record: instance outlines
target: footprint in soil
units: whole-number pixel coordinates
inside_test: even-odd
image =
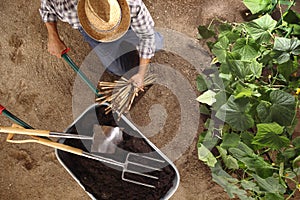
[[[35,164],[35,160],[33,159],[32,158],[28,151],[24,150],[25,149],[21,149],[19,150],[14,150],[10,151],[9,156],[17,160],[17,162],[21,164],[26,170],[32,170],[34,168]]]
[[[38,96],[38,94],[30,91],[30,90],[27,85],[25,80],[19,80],[19,81],[12,90],[10,90],[7,94],[6,93],[7,97],[8,104],[13,105],[19,105],[25,110],[23,111],[27,113],[29,112],[33,109],[35,101]],[[1,95],[1,90],[0,93]]]
[[[23,55],[21,49],[20,51],[20,47],[23,45],[23,41],[17,34],[13,34],[9,40],[9,46],[13,47],[13,49],[11,53],[9,55],[11,61],[16,64],[21,64],[23,60]]]

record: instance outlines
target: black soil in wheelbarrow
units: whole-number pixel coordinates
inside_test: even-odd
[[[96,160],[91,159],[62,151],[57,151],[58,155],[60,159],[64,164],[72,173],[85,189],[97,199],[114,200],[142,200],[158,200],[163,198],[173,186],[173,181],[176,175],[173,167],[168,164],[162,168],[158,175],[159,181],[153,181],[148,178],[139,177],[140,181],[155,185],[155,188],[148,187],[127,182],[122,180],[121,175],[122,171],[116,168],[109,167],[108,165]],[[128,124],[121,120],[116,123],[112,114],[105,114],[105,106],[96,106],[96,107],[83,114],[77,122],[66,131],[67,133],[91,135],[95,124],[111,126],[117,126],[124,128],[123,135],[123,141],[117,146],[124,150],[136,153],[156,153],[156,152],[147,142],[144,138],[135,136],[135,132]],[[67,139],[62,143],[88,151],[91,142],[72,139]],[[103,155],[106,157],[112,156],[111,154]],[[157,157],[161,156],[157,153]]]

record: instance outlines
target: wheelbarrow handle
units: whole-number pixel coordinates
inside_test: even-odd
[[[68,55],[67,52],[71,51],[70,50],[70,48],[68,48],[63,51],[61,56],[71,67],[82,79],[89,87],[97,96],[97,97],[101,97],[101,95],[100,95],[98,90],[94,85],[87,77],[79,68]]]

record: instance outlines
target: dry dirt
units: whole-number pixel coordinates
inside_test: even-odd
[[[47,33],[38,13],[39,1],[30,1],[24,0],[6,1],[2,0],[0,11],[1,22],[0,29],[0,72],[1,76],[0,87],[0,103],[17,116],[35,128],[62,131],[66,129],[74,120],[72,112],[72,95],[73,85],[76,75],[68,65],[61,59],[51,56],[47,51]],[[59,163],[55,156],[53,149],[37,144],[12,144],[5,142],[6,135],[1,135],[0,140],[0,199],[4,200],[43,199],[85,200],[90,198]],[[243,20],[241,13],[245,8],[240,0],[228,0],[224,1],[214,0],[144,0],[153,16],[157,27],[173,29],[192,38],[196,37],[198,25],[206,25],[215,17],[225,20],[238,22]],[[197,152],[195,147],[197,136],[202,130],[201,124],[195,133],[193,142],[180,158],[175,161],[180,174],[181,181],[178,189],[171,199],[176,200],[205,200],[228,199],[226,192],[212,181],[208,168],[197,159]],[[136,105],[130,114],[133,121],[139,126],[146,126],[149,120],[147,111],[152,100],[158,101],[155,95],[159,94],[161,101],[155,102],[164,106],[167,114],[165,127],[160,131],[163,136],[150,138],[158,147],[162,147],[170,138],[172,134],[178,127],[178,119],[180,112],[176,98],[166,89],[156,87],[156,91],[145,95]],[[69,54],[77,64],[81,64],[90,51],[89,46],[83,41],[79,32],[70,28],[67,24],[59,23],[59,30],[64,41],[72,50]],[[184,74],[197,93],[194,80],[198,72],[188,67],[186,63],[175,56],[164,53],[158,53],[153,60],[160,63],[167,63]],[[12,122],[4,116],[0,116],[0,126],[10,126]]]

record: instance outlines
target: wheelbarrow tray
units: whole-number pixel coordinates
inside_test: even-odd
[[[55,152],[56,156],[60,163],[83,189],[92,199],[115,199],[113,200],[132,199],[163,200],[168,199],[174,194],[178,187],[180,177],[175,165],[148,139],[125,117],[123,115],[120,120],[116,122],[117,117],[112,114],[105,114],[106,105],[93,104],[88,108],[66,129],[65,133],[92,135],[94,125],[118,126],[123,129],[123,140],[118,146],[116,154],[101,154],[101,155],[120,161],[122,158],[122,153],[126,155],[126,152],[145,153],[167,162],[166,163],[161,170],[162,172],[159,178],[159,184],[154,188],[150,188],[122,181],[121,176],[121,170],[108,165],[99,161],[83,157],[56,149]],[[59,142],[88,151],[92,145],[92,141],[79,140],[73,139],[60,139]]]

